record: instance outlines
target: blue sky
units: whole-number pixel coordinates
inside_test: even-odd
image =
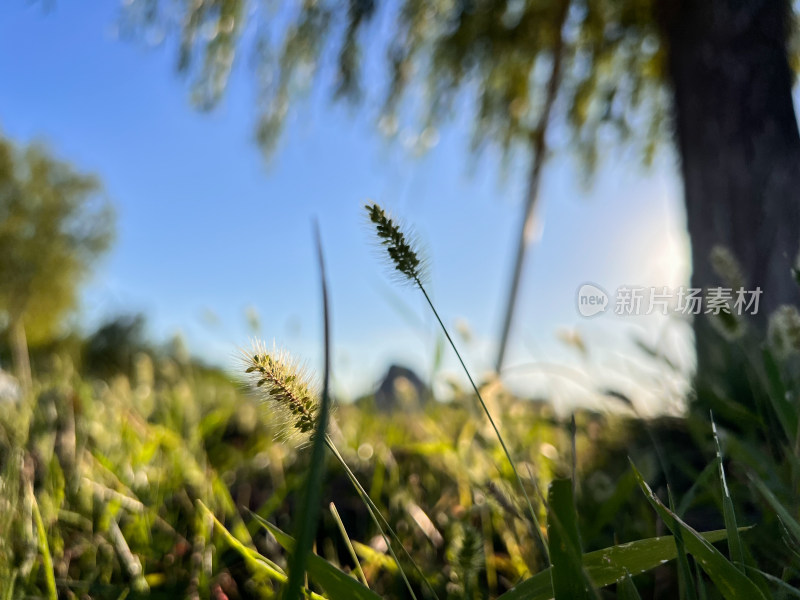
[[[525,169],[512,167],[501,181],[497,158],[490,153],[477,160],[468,153],[469,114],[462,114],[440,131],[439,144],[419,159],[399,139],[387,140],[378,133],[374,106],[354,110],[329,104],[324,90],[293,108],[279,151],[267,164],[254,142],[254,100],[246,65],[237,63],[225,102],[211,114],[191,108],[186,82],[176,75],[171,48],[121,41],[115,37],[116,3],[56,3],[49,12],[20,0],[0,4],[0,132],[18,142],[41,141],[81,170],[99,175],[118,212],[118,236],[85,292],[79,320],[85,328],[115,314],[142,311],[148,316],[151,335],[159,341],[179,332],[194,354],[222,364],[249,338],[246,310],[254,309],[261,318],[261,335],[316,363],[319,359],[319,297],[311,234],[311,219],[319,219],[331,285],[337,386],[344,395],[355,395],[374,383],[390,362],[400,362],[427,372],[437,334],[417,292],[394,285],[372,248],[361,210],[366,199],[375,199],[416,226],[431,261],[431,293],[447,324],[468,323],[473,339],[464,345],[468,361],[480,374],[492,364],[523,194]],[[526,393],[560,394],[559,376],[535,375],[551,366],[579,369],[594,386],[596,378],[614,381],[638,394],[630,374],[647,368],[630,348],[631,331],[655,341],[677,328],[658,319],[581,318],[574,309],[577,286],[589,280],[613,291],[619,284],[680,286],[688,276],[686,240],[674,158],[665,150],[656,168],[644,172],[634,157],[612,148],[589,192],[581,188],[576,164],[564,156],[549,162],[541,193],[543,233],[527,264],[508,364],[534,366],[509,369],[506,383]],[[577,331],[590,345],[588,360],[558,339],[563,331]],[[672,344],[685,356],[688,352],[684,335]],[[444,371],[459,377],[449,358]]]

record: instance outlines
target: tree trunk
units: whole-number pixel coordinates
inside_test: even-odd
[[[32,379],[30,361],[26,334],[22,317],[11,320],[9,327],[11,351],[15,374],[19,381],[24,397],[30,392],[32,387]]]
[[[740,264],[746,290],[762,288],[758,313],[749,323],[763,333],[769,314],[780,304],[798,304],[800,292],[790,273],[800,250],[800,139],[792,98],[793,75],[788,60],[788,37],[791,12],[787,2],[775,0],[661,0],[659,17],[668,47],[668,66],[674,97],[674,120],[682,170],[688,230],[692,246],[692,288],[732,287],[712,266],[708,257],[715,246],[725,246]],[[707,373],[731,371],[730,354],[713,329],[707,316],[694,317],[699,380]]]
[[[547,134],[551,113],[558,95],[562,76],[562,65],[564,57],[564,27],[569,14],[570,0],[562,0],[556,15],[555,25],[557,30],[557,36],[552,52],[552,63],[547,85],[544,105],[541,111],[535,132],[532,136],[530,149],[532,158],[528,179],[528,186],[519,233],[516,243],[516,251],[499,343],[498,353],[495,365],[495,372],[499,375],[502,371],[513,320],[525,258],[533,238],[537,215],[536,214],[542,172],[546,158],[547,149]]]

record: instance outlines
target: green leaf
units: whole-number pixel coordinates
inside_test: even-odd
[[[629,573],[635,575],[647,571],[676,558],[677,548],[672,535],[634,541],[592,552],[583,555],[583,565],[595,586],[602,587],[618,582]],[[548,600],[553,597],[550,569],[546,569],[526,580],[502,595],[498,600]],[[727,533],[724,529],[700,533],[705,541],[711,543],[726,539]]]
[[[380,600],[380,596],[375,593],[355,579],[344,573],[316,554],[308,553],[308,572],[313,578],[325,591],[329,595],[336,600]],[[288,551],[293,551],[295,544],[294,539],[274,525],[255,514],[251,513],[258,523],[270,532],[282,547]]]
[[[548,535],[550,555],[552,567],[552,584],[556,600],[563,600],[583,598],[595,598],[594,587],[583,567],[582,560],[582,551],[577,521],[577,514],[574,504],[571,479],[556,479],[550,485],[548,499]]]
[[[703,569],[709,576],[723,596],[729,600],[745,600],[764,599],[763,595],[759,588],[743,573],[739,570],[697,532],[685,523],[665,506],[661,502],[652,491],[631,460],[638,482],[643,492],[666,525],[673,533],[677,531],[682,535],[687,552],[693,555]]]

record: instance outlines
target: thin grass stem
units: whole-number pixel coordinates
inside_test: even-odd
[[[480,404],[492,427],[500,443],[514,474],[517,483],[525,498],[537,535],[537,539],[540,544],[540,550],[545,558],[548,566],[550,566],[550,557],[548,547],[541,530],[540,524],[526,490],[509,451],[499,430],[488,408],[463,359],[426,290],[419,278],[414,277],[414,282],[421,291],[446,337],[465,373],[478,399]]]
[[[402,544],[399,537],[370,497],[344,459],[330,437],[326,435],[326,443],[345,471],[359,496],[368,508],[369,513],[382,535],[390,553],[394,559],[412,596],[415,597],[397,556],[394,551],[386,532],[398,545],[434,598],[438,600],[438,596],[420,568]]]
[[[363,583],[365,587],[369,587],[369,585],[356,553],[343,522],[334,503],[332,501],[329,506],[330,511],[338,527],[348,549],[348,551],[355,565],[354,569],[359,580]]]

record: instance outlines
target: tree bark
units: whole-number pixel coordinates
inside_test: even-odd
[[[21,387],[24,397],[32,390],[32,378],[27,338],[22,317],[11,320],[9,327],[10,341],[12,357],[15,373]]]
[[[800,250],[800,139],[792,98],[793,74],[788,61],[789,3],[776,0],[661,0],[658,14],[668,48],[668,68],[673,90],[675,130],[681,163],[688,230],[692,246],[692,288],[731,287],[713,268],[708,257],[715,246],[725,246],[740,264],[746,289],[762,288],[759,310],[749,324],[763,333],[769,314],[780,304],[798,304],[800,292],[790,273]],[[698,378],[722,368],[730,373],[729,357],[706,316],[695,317]]]

